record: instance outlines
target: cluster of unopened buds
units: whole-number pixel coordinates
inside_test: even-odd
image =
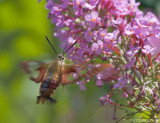
[[[55,25],[55,31],[54,35],[61,41],[61,48],[70,47],[75,41],[77,42],[75,46],[67,52],[67,58],[72,60],[76,64],[80,64],[84,62],[88,58],[92,60],[92,63],[101,63],[105,62],[113,65],[114,72],[108,72],[104,71],[96,75],[96,85],[100,87],[106,84],[110,87],[110,92],[100,98],[101,105],[110,104],[125,111],[126,114],[125,117],[129,117],[134,116],[138,113],[143,114],[141,118],[145,118],[149,119],[160,118],[160,22],[153,13],[149,12],[145,14],[137,8],[141,4],[133,0],[61,0],[57,1],[51,0],[47,0],[46,8],[50,10],[49,13],[49,17]],[[85,88],[84,84],[87,80],[78,82],[80,88],[84,90]],[[92,67],[92,64],[88,64],[87,68]],[[113,118],[115,118],[115,111],[113,114]]]

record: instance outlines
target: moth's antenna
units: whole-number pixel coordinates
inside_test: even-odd
[[[76,40],[65,52],[64,54],[68,52],[77,42]]]
[[[63,50],[63,53],[62,54],[64,55],[65,48],[67,47],[67,44],[66,44]]]
[[[53,46],[49,40],[47,36],[46,37],[46,38],[48,42],[56,54],[57,55],[58,55],[56,51]]]

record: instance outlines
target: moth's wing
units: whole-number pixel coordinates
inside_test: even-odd
[[[113,72],[114,70],[113,69],[113,65],[111,64],[105,63],[102,63],[98,64],[91,64],[91,66],[90,66],[88,71],[87,69],[87,72],[83,74],[79,74],[79,76],[77,77],[78,78],[72,81],[77,82],[81,80],[81,79],[85,79],[85,78],[89,79],[98,74],[99,73],[107,71]]]
[[[75,83],[81,80],[82,79],[86,78],[90,78],[98,74],[99,73],[100,73],[106,70],[111,69],[112,72],[113,70],[113,66],[112,64],[102,63],[100,64],[93,64],[89,67],[85,66],[87,67],[82,66],[84,67],[80,70],[86,69],[87,71],[83,74],[78,73],[75,66],[74,65],[70,66],[66,66],[68,67],[68,69],[64,69],[63,72],[62,76],[63,80],[61,84],[64,85]],[[77,78],[71,81],[67,81],[67,79],[70,73],[77,73]]]
[[[71,84],[70,82],[72,82],[68,80],[69,76],[73,73],[78,73],[76,69],[75,65],[71,65],[65,64],[64,66],[63,64],[62,71],[61,79],[61,83],[64,87],[64,85]]]
[[[45,73],[47,69],[49,64],[47,63],[41,62],[29,61],[25,61],[21,63],[21,66],[24,71],[28,74],[30,75],[30,79],[35,82],[38,83],[42,81]],[[38,73],[38,77],[34,77],[33,74],[37,72],[36,71],[40,72]]]

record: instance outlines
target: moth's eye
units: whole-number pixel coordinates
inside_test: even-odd
[[[62,57],[60,56],[57,57],[60,59],[62,59]]]

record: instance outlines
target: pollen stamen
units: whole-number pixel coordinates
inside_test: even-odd
[[[104,37],[104,33],[102,33],[101,36]]]
[[[123,86],[123,83],[120,83],[120,86]]]
[[[94,17],[92,20],[93,22],[97,20],[95,19]]]

